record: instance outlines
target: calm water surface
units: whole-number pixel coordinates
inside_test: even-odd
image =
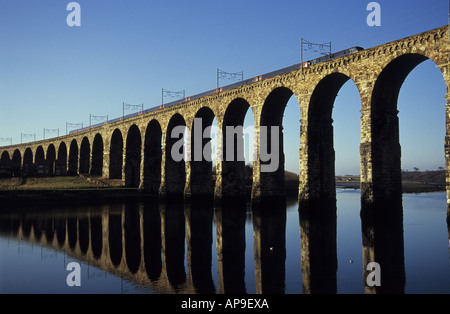
[[[0,293],[186,293],[278,293],[295,294],[324,292],[344,294],[351,293],[361,294],[373,291],[364,284],[368,273],[363,271],[368,261],[380,262],[382,287],[397,293],[450,293],[449,231],[446,221],[446,197],[444,192],[403,195],[403,217],[399,232],[378,230],[366,222],[362,228],[360,194],[358,190],[342,190],[337,192],[337,208],[319,208],[325,215],[302,214],[297,201],[256,211],[247,204],[236,204],[231,208],[221,208],[129,202],[122,204],[86,206],[56,206],[37,210],[28,208],[10,213],[4,207],[0,215]],[[72,270],[65,270],[70,261],[81,265],[81,287],[69,287],[65,281]]]

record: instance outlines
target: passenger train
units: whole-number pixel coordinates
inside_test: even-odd
[[[248,79],[222,87],[204,92],[196,95],[181,99],[165,104],[147,109],[139,112],[130,114],[120,118],[118,118],[94,125],[75,130],[68,132],[71,134],[83,131],[92,128],[98,127],[102,125],[112,123],[139,115],[173,106],[184,102],[215,94],[223,91],[232,89],[240,86],[247,85],[262,80],[303,68],[307,68],[311,66],[337,58],[352,54],[364,50],[364,48],[355,46],[338,52],[327,55],[308,61],[271,72],[249,79]]]

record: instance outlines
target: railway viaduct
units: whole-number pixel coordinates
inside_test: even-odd
[[[201,120],[201,132],[216,119],[219,130],[242,125],[246,113],[250,108],[255,122],[254,149],[257,157],[261,155],[260,131],[262,126],[278,126],[282,131],[282,120],[286,104],[292,95],[296,96],[301,111],[299,163],[300,167],[299,199],[335,199],[335,180],[332,114],[333,104],[338,92],[345,82],[352,80],[358,88],[361,100],[361,132],[360,157],[362,198],[368,201],[388,200],[401,191],[401,150],[399,139],[397,100],[403,81],[416,66],[427,59],[431,59],[441,71],[447,88],[446,101],[446,131],[445,142],[447,199],[450,200],[450,93],[449,34],[448,25],[305,68],[297,69],[268,78],[257,77],[250,83],[193,99],[187,98],[175,105],[94,127],[61,137],[24,144],[0,147],[1,167],[17,176],[26,173],[30,168],[49,167],[50,174],[92,174],[122,180],[123,186],[136,187],[161,196],[182,195],[187,198],[198,195],[213,195],[217,199],[240,196],[244,193],[244,161],[217,160],[215,182],[212,175],[212,162],[204,159],[197,161],[175,161],[170,152],[178,139],[171,136],[173,129],[181,125],[192,131]],[[278,133],[280,153],[279,166],[274,172],[262,172],[261,167],[265,163],[258,157],[253,162],[253,175],[252,198],[284,195],[284,175],[283,132]],[[190,132],[187,148],[199,145],[203,148],[208,142],[208,137],[196,142],[194,132]],[[218,152],[225,156],[228,149],[224,136],[218,135]],[[236,139],[232,146],[236,147],[240,142]]]

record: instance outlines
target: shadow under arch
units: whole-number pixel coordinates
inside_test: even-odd
[[[110,154],[109,177],[111,179],[122,179],[123,154],[123,147],[124,145],[122,133],[118,128],[113,131],[110,142]]]
[[[3,176],[11,176],[12,174],[12,169],[10,156],[8,152],[9,151],[5,151],[1,154],[0,161],[0,175]]]
[[[92,147],[92,158],[91,175],[95,175],[98,176],[102,175],[103,167],[103,157],[104,145],[102,136],[98,133],[97,133],[94,138],[93,144]]]
[[[67,153],[67,147],[65,143],[66,142],[61,142],[58,149],[57,159],[55,165],[55,174],[58,175],[66,175],[67,171],[67,158],[68,154]]]
[[[161,183],[161,175],[162,153],[162,129],[160,124],[157,120],[153,119],[149,123],[146,128],[144,148],[144,180],[143,178],[144,188],[145,192],[149,193],[153,195],[158,195]]]
[[[375,201],[385,201],[390,199],[402,192],[401,171],[401,149],[399,135],[399,122],[397,105],[398,101],[398,97],[403,83],[407,77],[418,65],[427,60],[435,61],[422,54],[414,53],[407,53],[396,58],[387,64],[378,77],[373,88],[370,106],[370,131],[371,141],[361,145],[362,164],[367,165],[370,160],[372,182],[367,182],[362,185],[362,198]],[[367,169],[362,172],[363,176],[368,177]],[[450,150],[446,140],[446,151]],[[447,159],[446,164],[450,162]]]
[[[68,169],[68,175],[75,176],[78,172],[78,145],[76,139],[72,140],[69,149]]]
[[[246,189],[245,174],[244,139],[244,119],[250,107],[249,103],[244,98],[235,98],[227,107],[224,115],[221,133],[222,137],[221,145],[222,149],[221,159],[217,165],[216,174],[217,178],[215,190],[215,196],[216,200],[224,200],[233,198],[240,199],[245,199],[247,195]]]
[[[48,167],[48,175],[54,175],[55,171],[56,153],[56,149],[54,145],[52,144],[50,144],[47,149],[46,159],[46,163]]]
[[[31,148],[27,147],[24,153],[22,175],[26,177],[34,174],[33,165],[33,153],[31,149]]]
[[[283,130],[283,118],[286,107],[289,101],[294,94],[293,91],[286,87],[278,87],[271,91],[267,97],[262,108],[259,126],[260,130],[259,134],[260,138],[260,155],[259,157],[260,169],[255,169],[260,171],[260,181],[253,185],[253,197],[277,199],[286,197],[285,172],[284,137]],[[274,143],[275,147],[271,147]],[[262,158],[263,154],[266,157]],[[270,159],[265,159],[270,156]]]
[[[327,75],[316,86],[310,99],[308,113],[308,124],[306,128],[307,147],[301,147],[301,156],[307,156],[307,181],[300,184],[305,185],[299,192],[299,199],[328,199],[331,201],[336,200],[335,167],[335,162],[334,137],[332,113],[334,103],[339,91],[346,82],[351,79],[346,75],[338,72]]]
[[[211,135],[211,127],[215,116],[213,111],[207,107],[202,107],[196,112],[191,129],[190,140],[190,181],[187,185],[189,191],[186,191],[185,196],[193,198],[199,198],[203,199],[207,198],[212,200],[214,189],[214,184],[212,174],[212,161],[211,154],[212,150]]]
[[[166,200],[174,199],[178,200],[183,198],[186,179],[186,173],[185,156],[186,148],[184,143],[186,128],[186,123],[184,118],[180,113],[175,113],[169,121],[166,133],[165,134],[165,148],[164,177],[164,182],[161,187],[160,192],[160,196]]]
[[[21,168],[22,162],[22,158],[21,153],[19,149],[17,149],[13,152],[12,163],[12,170],[13,176],[18,177],[20,177],[22,174],[22,166]]]
[[[129,187],[133,187],[137,188],[140,184],[140,175],[141,153],[141,148],[142,144],[141,133],[137,125],[133,124],[129,129],[127,136],[126,143],[125,166],[125,186]]]
[[[80,149],[79,168],[79,173],[82,174],[89,174],[90,166],[90,153],[91,151],[89,139],[86,137],[84,137],[81,143]]]
[[[36,175],[40,175],[43,174],[43,168],[45,165],[45,154],[44,150],[42,146],[39,146],[36,150],[35,157],[34,157],[35,159]]]

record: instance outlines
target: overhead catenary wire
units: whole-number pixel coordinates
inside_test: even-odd
[[[354,25],[346,24],[348,27],[340,29],[340,35],[329,38],[333,43],[336,50],[359,44],[365,48],[369,48],[379,42],[378,39],[389,37],[397,40],[400,36],[405,36],[415,34],[418,27],[417,24],[423,25],[427,24],[431,24],[437,27],[442,26],[438,21],[443,21],[448,23],[449,13],[447,1],[437,0],[429,0],[426,6],[418,2],[412,2],[403,8],[401,14],[384,9],[383,3],[382,6],[382,26],[378,28],[371,28],[366,25],[363,19],[360,21],[361,27],[366,27],[368,31],[360,32],[356,31]],[[299,63],[300,59],[298,50],[279,49],[280,54],[275,58],[271,58],[267,61],[253,64],[249,66],[241,66],[248,77],[251,77],[277,69]],[[205,77],[200,80],[187,80],[189,84],[185,90],[186,95],[194,95],[214,88],[213,78],[211,70],[211,76]],[[149,108],[158,105],[153,101],[149,103]],[[303,36],[300,29],[298,34]],[[292,38],[291,40],[298,40],[298,38]],[[361,4],[363,8],[366,3]],[[405,30],[411,30],[406,33]],[[309,34],[304,34],[305,37]]]

